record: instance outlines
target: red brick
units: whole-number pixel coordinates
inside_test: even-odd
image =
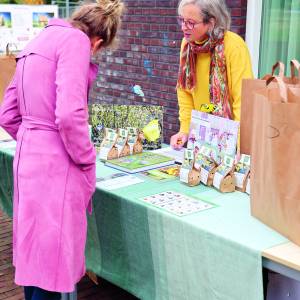
[[[120,48],[112,54],[106,51],[101,55],[98,56],[97,60],[100,64],[99,79],[100,84],[95,84],[90,96],[92,102],[98,102],[135,104],[144,103],[140,97],[133,95],[130,91],[130,86],[136,84],[140,84],[145,94],[146,103],[152,104],[163,105],[165,109],[164,137],[168,143],[169,137],[179,129],[178,116],[178,107],[175,86],[176,88],[180,46],[182,39],[182,32],[176,21],[178,0],[158,0],[154,1],[144,0],[126,0],[127,11],[123,21],[122,28],[120,35]],[[245,33],[246,20],[247,0],[227,0],[226,2],[231,11],[232,21],[232,30],[244,37]]]

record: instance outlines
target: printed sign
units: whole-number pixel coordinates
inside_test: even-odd
[[[10,44],[10,49],[13,51],[21,51],[27,44],[31,40],[48,24],[49,19],[58,17],[58,7],[55,5],[22,5],[0,4],[0,52],[4,52],[7,44]]]

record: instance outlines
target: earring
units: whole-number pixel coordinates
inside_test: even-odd
[[[210,38],[212,33],[212,31],[210,27],[207,32],[208,37]]]
[[[218,31],[217,33],[214,26],[212,27],[210,27],[209,30],[209,38],[214,39],[216,39],[218,35]]]

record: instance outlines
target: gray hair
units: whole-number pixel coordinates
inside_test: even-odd
[[[220,31],[224,31],[229,30],[231,21],[230,13],[226,5],[224,0],[180,0],[178,7],[178,14],[180,14],[184,6],[188,4],[193,4],[197,6],[200,10],[201,14],[203,17],[203,22],[208,23],[211,18],[215,18],[215,25],[212,32],[213,36],[218,36]]]

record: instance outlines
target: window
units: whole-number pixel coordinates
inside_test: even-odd
[[[286,66],[286,73],[290,75],[289,64],[290,60],[295,58],[300,60],[300,0],[254,0],[248,2],[247,23],[246,40],[249,46],[253,62],[254,72],[259,78],[270,72],[273,64],[279,60],[283,62]]]

